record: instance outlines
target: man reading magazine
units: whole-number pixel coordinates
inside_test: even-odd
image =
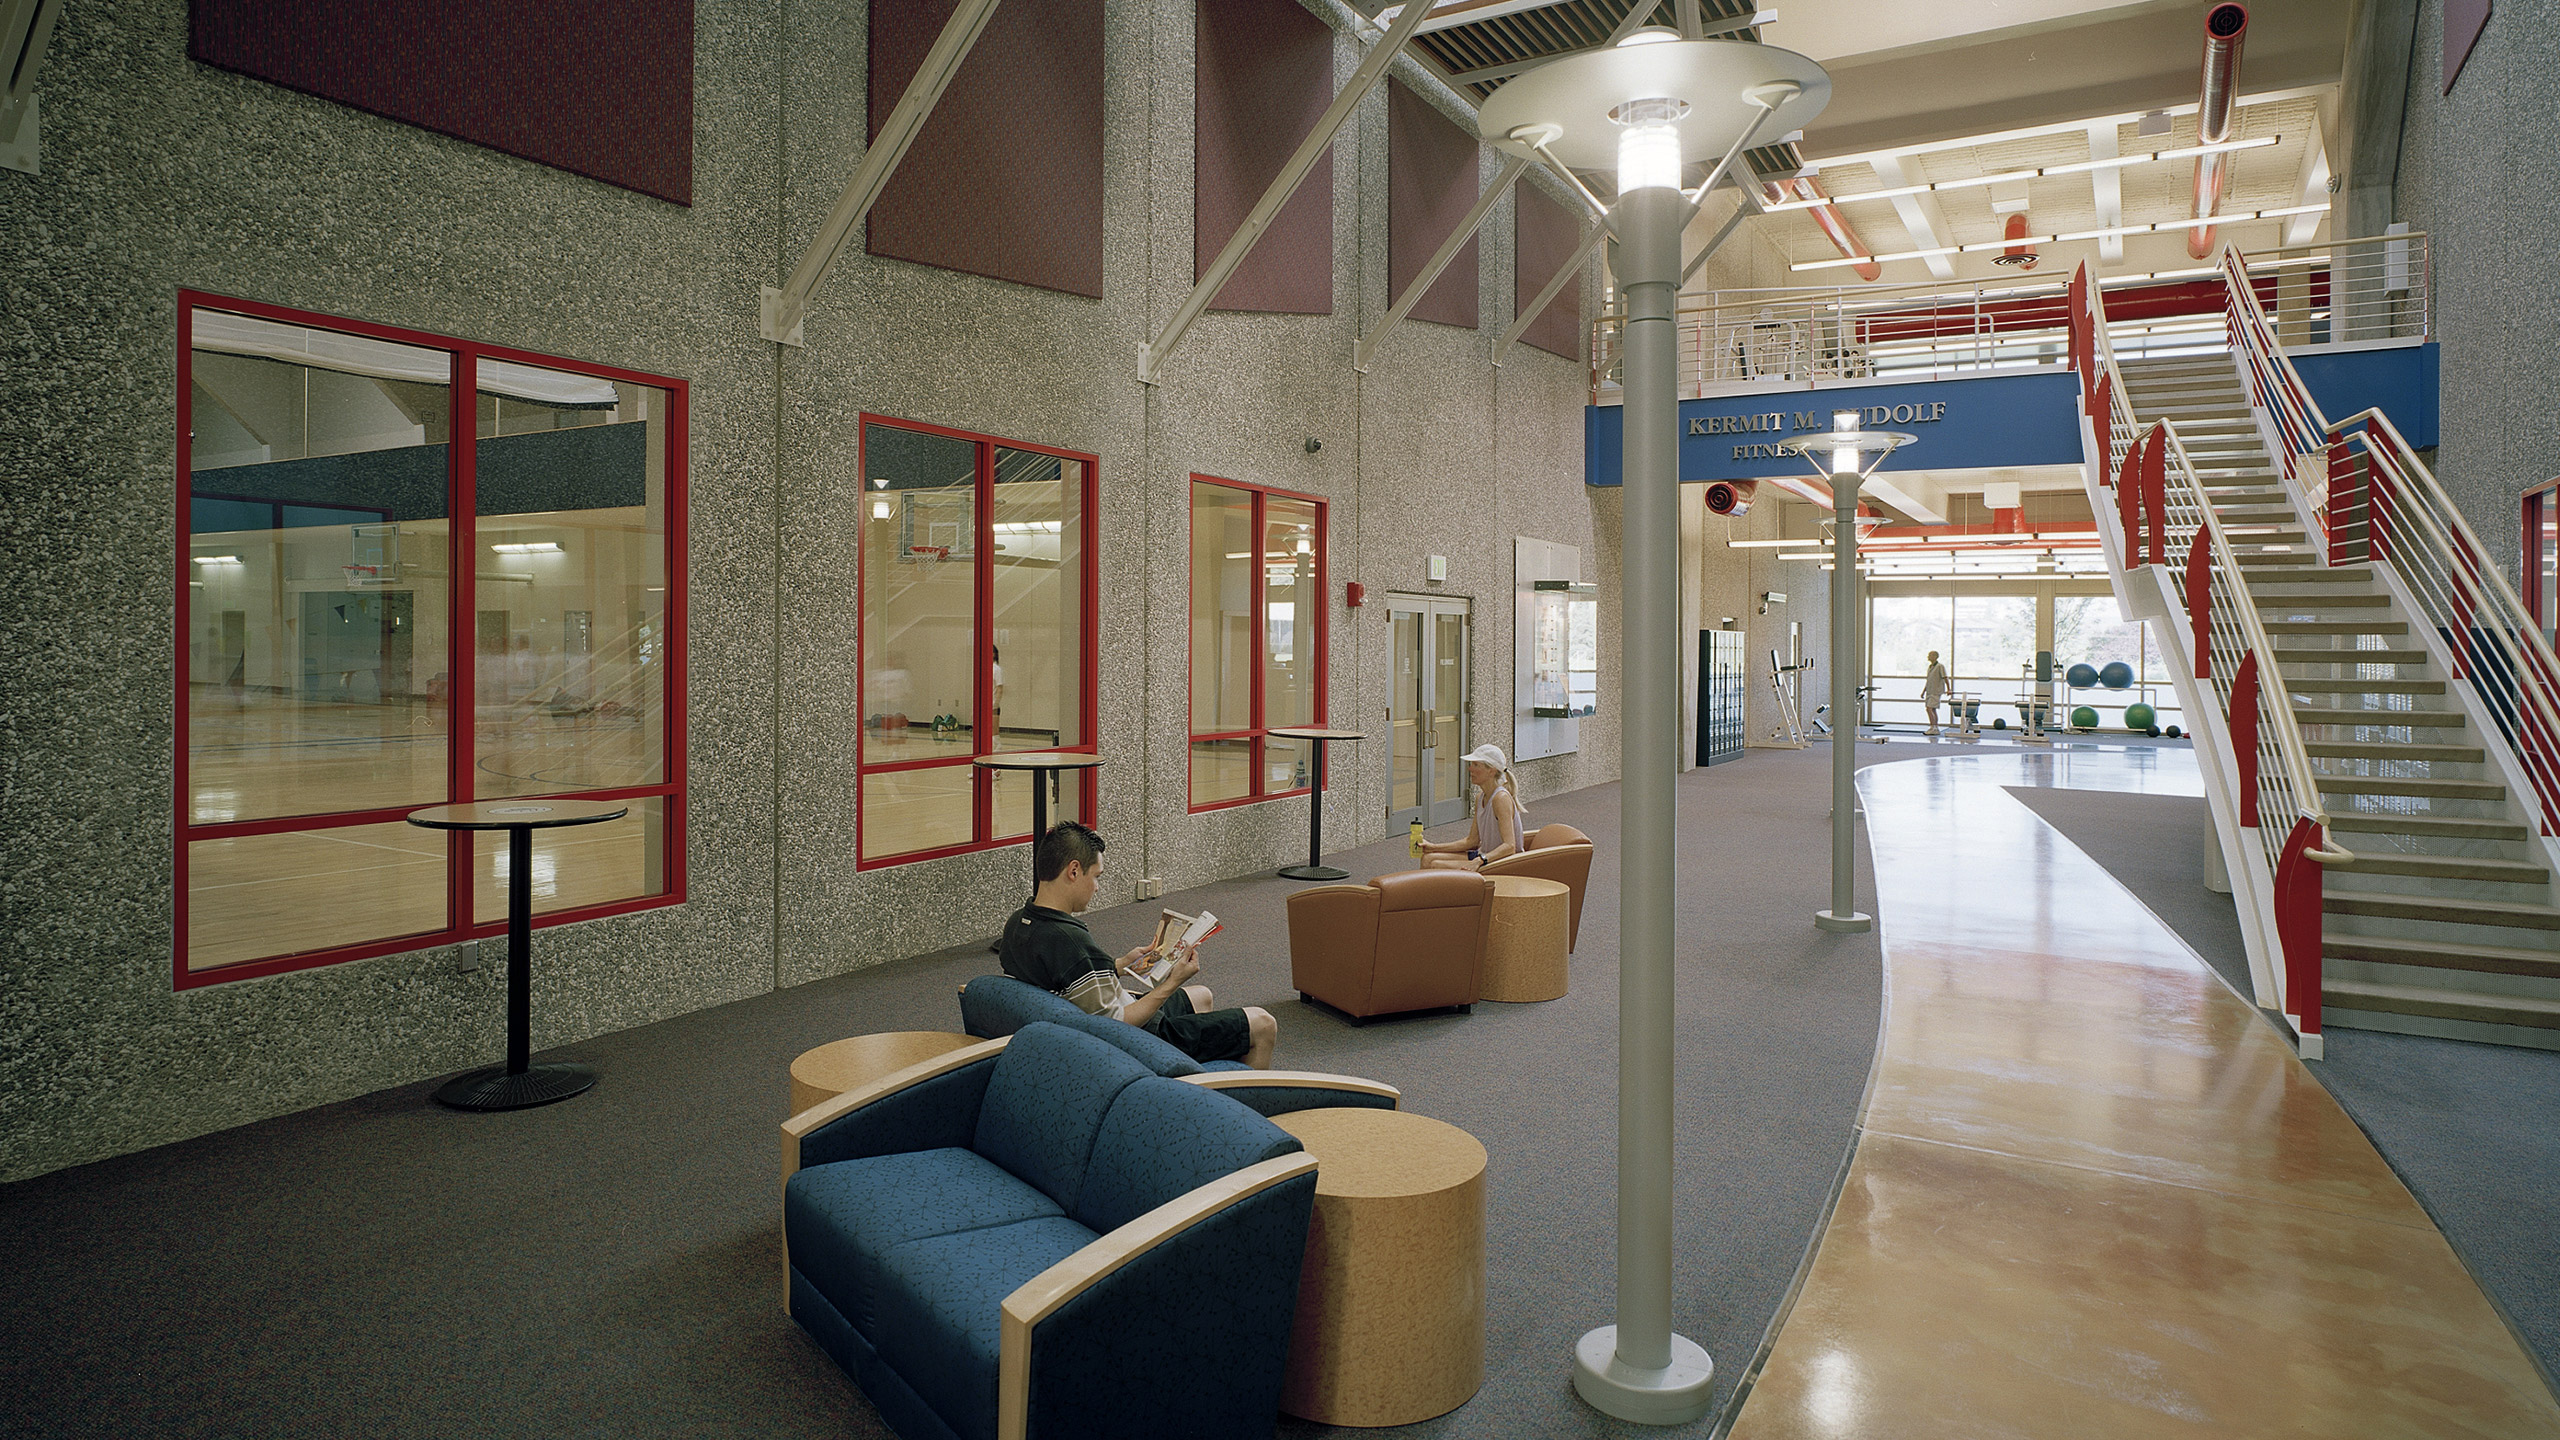
[[[1038,884],[1031,902],[1008,918],[999,943],[999,963],[1008,975],[1065,997],[1090,1013],[1109,1015],[1149,1031],[1197,1061],[1240,1060],[1255,1068],[1269,1069],[1276,1046],[1276,1020],[1260,1007],[1216,1009],[1208,987],[1186,984],[1200,969],[1195,945],[1179,946],[1166,956],[1152,942],[1115,959],[1100,948],[1079,916],[1095,895],[1105,845],[1101,837],[1081,823],[1066,821],[1052,827],[1038,843],[1035,870]],[[1153,984],[1141,994],[1130,995],[1124,981]],[[1169,959],[1160,976],[1149,974]]]

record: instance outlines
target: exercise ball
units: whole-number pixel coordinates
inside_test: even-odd
[[[2148,736],[2154,738],[2160,737],[2162,733],[2161,729],[2156,725],[2146,727],[2144,734]]]
[[[2099,685],[2099,673],[2096,668],[2086,663],[2078,663],[2070,666],[2066,672],[2066,684],[2073,688],[2091,688]]]
[[[1992,728],[1996,730],[2004,730],[2008,727],[2005,717],[1996,718],[1992,723]]]
[[[2077,706],[2071,713],[2071,724],[2073,728],[2081,730],[2093,730],[2098,726],[2099,720],[2098,715],[2094,708],[2087,706]]]
[[[2124,717],[2127,728],[2133,730],[2151,730],[2155,733],[2156,714],[2152,706],[2143,702],[2135,702],[2125,708]]]
[[[2167,738],[2182,738],[2182,730],[2180,726],[2174,724],[2167,727],[2165,731]]]
[[[2107,689],[2120,690],[2129,688],[2133,680],[2132,668],[2126,662],[2118,661],[2109,663],[2098,671],[2098,682]]]

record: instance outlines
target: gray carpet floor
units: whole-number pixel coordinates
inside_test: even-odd
[[[776,1134],[792,1055],[849,1033],[957,1027],[955,986],[991,966],[981,934],[947,949],[553,1051],[601,1066],[603,1082],[575,1101],[511,1115],[464,1115],[431,1105],[427,1081],[1,1188],[0,1433],[13,1436],[868,1437],[887,1433],[866,1400],[780,1311]],[[1878,1017],[1879,953],[1874,936],[1828,936],[1808,921],[1826,901],[1828,750],[1761,752],[1682,780],[1675,1326],[1716,1356],[1721,1407],[1779,1309],[1837,1176],[1870,1067]],[[1357,1027],[1296,1001],[1288,979],[1284,881],[1255,874],[1165,898],[1227,917],[1203,977],[1226,1003],[1262,1004],[1280,1017],[1280,1064],[1371,1076],[1403,1087],[1408,1106],[1473,1132],[1491,1152],[1487,1381],[1469,1404],[1411,1434],[1530,1437],[1653,1434],[1601,1418],[1570,1395],[1574,1337],[1613,1318],[1617,791],[1613,785],[1541,801],[1529,819],[1572,823],[1603,840],[1567,999]],[[1149,901],[1092,917],[1105,945],[1137,944],[1158,905]],[[1337,857],[1357,877],[1408,866],[1399,839]],[[1862,764],[1916,758],[1930,746],[1860,746]]]
[[[2311,1067],[2423,1204],[2550,1375],[2560,1372],[2560,1243],[2553,1239],[2555,1185],[2560,1187],[2560,1053],[2333,1027],[2326,1032],[2325,1060]],[[2012,787],[2010,792],[2111,873],[2247,997],[2251,994],[2241,933],[2231,899],[2203,888],[2201,847],[2210,821],[2204,799],[2188,797]]]

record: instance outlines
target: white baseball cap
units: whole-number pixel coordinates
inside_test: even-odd
[[[1499,770],[1508,770],[1507,761],[1503,751],[1498,747],[1491,744],[1485,744],[1477,747],[1462,758],[1462,764],[1483,763]]]

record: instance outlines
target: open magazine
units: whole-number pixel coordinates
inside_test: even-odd
[[[1150,990],[1170,972],[1175,962],[1176,951],[1198,945],[1221,930],[1223,925],[1214,914],[1205,910],[1197,916],[1186,915],[1169,908],[1163,910],[1151,945],[1157,956],[1156,963],[1141,975]]]
[[[1177,950],[1201,943],[1224,928],[1215,915],[1205,911],[1196,917],[1168,909],[1163,911],[1150,947],[1158,957],[1150,968],[1131,978],[1142,986],[1134,995],[1122,986],[1118,973],[1100,968],[1086,973],[1060,993],[1089,1014],[1117,1016],[1135,996],[1149,993],[1171,972]]]

